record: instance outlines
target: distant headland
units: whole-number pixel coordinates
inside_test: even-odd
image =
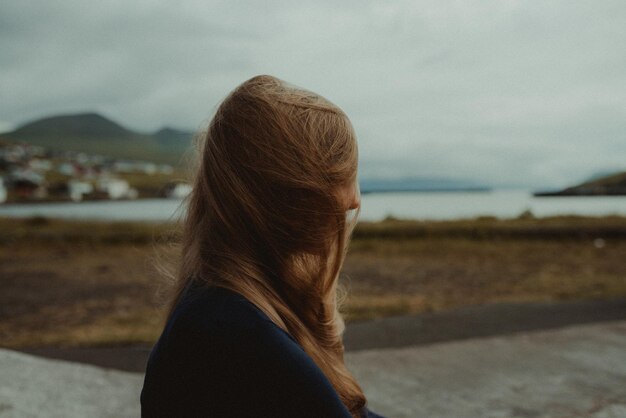
[[[577,185],[560,190],[554,191],[538,191],[532,194],[538,197],[563,196],[626,196],[626,172],[619,172],[590,180]]]

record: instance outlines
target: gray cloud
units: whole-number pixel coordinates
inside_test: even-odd
[[[96,109],[134,129],[153,130],[166,125],[195,129],[205,123],[220,100],[236,85],[255,74],[269,73],[322,94],[347,110],[359,135],[362,175],[429,175],[463,177],[506,184],[561,186],[606,169],[624,168],[626,122],[626,4],[621,1],[557,1],[551,2],[485,1],[443,2],[434,0],[385,2],[265,2],[245,1],[121,2],[51,1],[45,2],[6,0],[0,4],[0,128],[46,115]]]

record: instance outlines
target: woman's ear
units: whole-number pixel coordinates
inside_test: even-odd
[[[344,210],[345,211],[357,209],[360,205],[361,202],[359,185],[357,180],[356,180],[348,185],[343,186],[337,190],[338,196]]]
[[[349,198],[348,199],[348,204],[347,208],[348,210],[357,209],[360,205],[361,204],[360,200],[360,191],[359,184],[357,180],[356,180],[350,188],[348,194]]]

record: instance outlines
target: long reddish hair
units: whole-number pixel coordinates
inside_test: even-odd
[[[270,76],[264,75],[249,79],[232,91],[218,108],[206,131],[198,139],[198,160],[183,222],[182,239],[174,290],[170,297],[169,310],[171,314],[189,280],[197,277],[209,286],[220,286],[236,291],[260,308],[275,324],[295,338],[325,374],[348,409],[357,418],[367,401],[363,391],[345,365],[342,337],[345,326],[339,308],[346,291],[337,282],[359,211],[349,220],[338,191],[356,181],[358,153],[355,133],[349,120],[343,111],[323,97]]]

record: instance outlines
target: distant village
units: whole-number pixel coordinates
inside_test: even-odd
[[[19,202],[37,202],[66,201],[134,199],[150,197],[175,198],[184,198],[191,190],[191,186],[184,181],[174,181],[174,168],[166,164],[157,164],[149,162],[111,158],[99,155],[88,155],[84,153],[51,151],[39,146],[21,143],[0,143],[0,203]],[[138,184],[133,184],[132,179],[136,179]]]

